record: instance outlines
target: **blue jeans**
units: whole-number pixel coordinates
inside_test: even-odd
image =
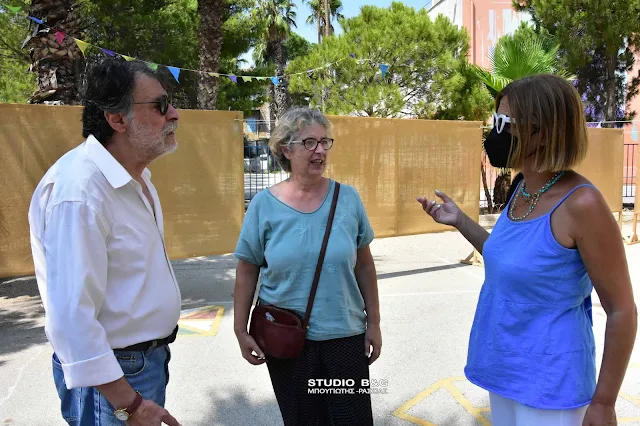
[[[151,400],[163,408],[165,403],[166,387],[169,380],[168,366],[171,356],[169,346],[154,347],[145,352],[141,351],[113,351],[124,373],[125,377],[134,390],[140,392],[144,399]],[[124,422],[118,420],[113,416],[114,408],[94,387],[67,389],[61,364],[54,352],[52,359],[54,380],[61,403],[61,411],[63,419],[71,426],[125,426]]]

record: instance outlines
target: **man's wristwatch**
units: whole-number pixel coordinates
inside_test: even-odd
[[[136,396],[133,403],[129,407],[121,409],[114,411],[114,415],[117,419],[122,421],[126,421],[130,418],[140,405],[142,403],[143,399],[142,395],[138,392],[136,392]]]

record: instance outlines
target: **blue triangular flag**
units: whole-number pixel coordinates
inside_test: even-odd
[[[355,54],[351,53],[350,56],[351,57],[355,59]]]
[[[279,83],[279,81],[278,77],[271,77],[271,82],[272,80],[273,84],[277,86]]]
[[[29,18],[35,22],[39,24],[43,24],[44,22],[41,20],[37,18],[33,17],[30,16]]]
[[[382,76],[384,77],[390,65],[380,64],[380,69],[382,72]]]
[[[101,50],[108,55],[113,57],[114,55],[115,57],[115,53],[109,50],[102,48],[99,49]]]
[[[178,83],[179,81],[179,79],[180,69],[175,67],[169,66],[167,67],[172,74],[176,80]]]

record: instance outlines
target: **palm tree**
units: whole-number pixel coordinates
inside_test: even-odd
[[[198,30],[199,50],[199,69],[202,71],[213,72],[218,72],[220,67],[221,55],[223,39],[223,17],[227,4],[227,0],[198,0],[198,12],[200,19],[200,25]],[[219,83],[219,79],[201,72],[198,76],[198,87],[197,96],[199,109],[215,109],[216,105]]]
[[[539,74],[555,74],[572,81],[575,77],[561,68],[558,56],[560,46],[542,38],[535,36],[531,37],[515,36],[508,35],[501,38],[495,47],[488,55],[491,62],[491,71],[475,65],[471,65],[472,69],[476,75],[484,84],[494,97],[512,81],[529,76]],[[506,196],[511,180],[511,174],[509,170],[501,170],[494,183],[493,207],[488,197],[490,213],[494,207],[505,206],[508,201]],[[486,173],[482,164],[481,170],[485,187],[485,193],[489,194],[486,185]]]
[[[294,10],[296,6],[291,0],[259,0],[259,4],[255,11],[257,19],[261,19],[263,26],[263,32],[262,40],[268,61],[275,64],[276,68],[276,74],[283,77],[286,67],[286,57],[284,43],[290,33],[292,26],[296,27],[295,19],[296,15]],[[272,89],[275,96],[276,117],[281,117],[291,104],[291,98],[288,89],[288,81],[284,78],[280,77],[277,85]],[[269,120],[273,121],[273,117]]]
[[[494,97],[512,81],[529,76],[539,74],[555,74],[567,79],[572,80],[577,78],[559,67],[558,57],[559,45],[545,46],[545,42],[537,37],[525,39],[512,36],[505,36],[500,39],[495,47],[488,55],[492,65],[491,71],[473,64],[476,74],[485,85]]]
[[[80,103],[80,90],[84,59],[82,51],[78,47],[73,37],[82,38],[82,28],[78,0],[33,0],[29,9],[29,15],[42,21],[43,25],[33,22],[34,30],[24,43],[29,49],[31,61],[31,71],[36,72],[38,89],[31,97],[30,103],[41,103],[47,101],[57,101],[63,104],[72,105]],[[56,31],[50,28],[55,28],[67,35],[60,44],[56,38]]]
[[[253,60],[256,66],[263,68],[268,68],[269,60],[268,49],[266,40],[260,39],[254,47],[253,54]],[[273,82],[269,82],[268,90],[269,108],[269,123],[268,127],[270,131],[272,127],[275,124],[275,116],[277,109],[275,91],[275,86]]]
[[[334,32],[334,28],[331,22],[335,20],[339,21],[345,17],[340,13],[342,10],[342,0],[305,0],[305,2],[313,12],[307,19],[305,23],[312,25],[317,25],[318,33],[318,44],[320,44],[325,35],[332,35]],[[330,11],[329,28],[326,27],[326,7],[328,3]]]

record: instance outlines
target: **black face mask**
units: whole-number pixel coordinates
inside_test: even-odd
[[[494,126],[484,143],[484,148],[487,155],[492,166],[498,168],[507,168],[508,164],[509,154],[515,151],[518,141],[517,137],[513,136],[508,132],[504,131],[499,134]]]

